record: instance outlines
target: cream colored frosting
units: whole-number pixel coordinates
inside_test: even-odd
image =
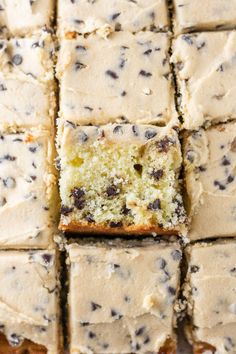
[[[132,32],[137,32],[144,29],[167,30],[169,25],[169,21],[166,0],[138,0],[134,1],[120,0],[109,0],[109,7],[107,1],[108,0],[98,0],[94,1],[80,0],[73,1],[67,0],[58,0],[58,24],[59,28],[58,33],[63,36],[66,32],[90,33],[100,29],[104,26],[109,25],[111,31],[117,30],[124,30]]]
[[[53,140],[49,133],[41,131],[24,133],[0,135],[0,247],[4,248],[7,247],[24,248],[47,247],[51,245],[52,241],[52,237],[55,231],[56,211],[58,204],[56,189],[56,179],[55,172],[52,165],[54,156],[53,145]]]
[[[128,122],[165,124],[173,119],[176,125],[176,115],[174,103],[174,91],[172,85],[172,77],[170,71],[168,49],[169,51],[169,36],[165,33],[155,33],[147,31],[135,35],[129,32],[115,32],[106,39],[94,33],[86,38],[80,36],[72,40],[62,40],[57,65],[57,76],[60,82],[61,89],[60,94],[60,116],[65,120],[69,120],[84,125],[91,124],[105,124],[109,122]]]
[[[223,0],[174,0],[175,20],[175,29],[176,33],[193,31],[200,30],[211,30],[213,29],[220,30],[224,28],[236,28],[236,0],[231,0],[227,1]]]
[[[55,1],[53,0],[12,0],[0,0],[0,37],[13,36],[17,36],[30,35],[35,31],[44,27],[45,26],[49,27],[53,16],[53,12]]]
[[[217,354],[236,354],[236,298],[235,294],[236,282],[236,270],[235,266],[236,246],[235,240],[230,242],[210,244],[197,244],[188,248],[187,252],[189,263],[186,289],[189,302],[189,313],[192,317],[192,321],[194,326],[192,335],[194,342],[205,342],[215,347]]]
[[[213,127],[205,131],[203,129],[193,133],[188,137],[185,138],[184,150],[185,172],[186,185],[189,202],[189,215],[191,219],[191,227],[189,235],[190,239],[193,240],[202,238],[226,236],[236,236],[236,180],[235,176],[236,170],[236,123],[228,123]]]
[[[28,38],[17,38],[9,40],[0,40],[0,130],[23,128],[35,126],[40,126],[51,128],[53,124],[55,105],[54,80],[53,75],[53,58],[54,46],[50,34],[44,31],[39,35],[35,35]]]
[[[39,344],[44,345],[48,350],[48,354],[59,354],[59,312],[58,305],[59,301],[58,294],[59,290],[58,275],[58,271],[56,268],[56,257],[54,251],[31,251],[27,252],[7,251],[0,251],[0,329],[6,336],[10,344],[17,347],[25,338]]]
[[[179,281],[179,264],[181,257],[180,246],[176,243],[169,244],[150,242],[141,242],[137,243],[119,242],[112,244],[88,244],[81,245],[73,244],[68,247],[70,268],[70,281],[69,304],[70,320],[69,324],[70,332],[70,353],[76,353],[80,352],[87,353],[126,353],[137,352],[142,353],[157,352],[167,339],[176,339],[172,329],[175,323],[174,309],[175,297],[178,291]]]
[[[173,50],[172,62],[174,62],[181,95],[180,102],[180,106],[184,119],[184,128],[189,129],[196,129],[202,125],[206,125],[210,123],[223,122],[236,117],[236,108],[235,104],[236,86],[234,78],[236,73],[236,59],[235,55],[236,39],[236,32],[221,31],[223,32],[208,32],[188,35],[188,34],[179,36],[174,43]]]

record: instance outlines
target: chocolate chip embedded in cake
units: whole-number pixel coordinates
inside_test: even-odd
[[[52,128],[54,124],[55,110],[55,94],[53,64],[54,46],[50,33],[43,31],[39,34],[25,38],[16,38],[9,40],[0,40],[0,129],[4,131],[8,130],[21,131],[26,128],[37,127]]]
[[[151,353],[169,354],[175,352],[176,346],[174,329],[175,325],[175,319],[174,308],[179,289],[179,267],[182,254],[178,244],[151,241],[131,242],[115,240],[114,242],[100,243],[87,242],[68,246],[69,276],[69,342],[71,352],[85,352],[90,351],[102,354],[107,353]]]
[[[174,92],[169,62],[169,37],[167,33],[156,33],[148,31],[135,34],[121,31],[113,33],[107,40],[96,34],[85,37],[81,36],[71,40],[62,40],[57,65],[57,76],[60,82],[61,89],[60,94],[60,117],[64,120],[68,120],[81,125],[91,124],[95,125],[106,124],[111,122],[152,124],[164,125],[173,120],[175,125],[177,119],[174,102]]]
[[[188,270],[184,294],[187,298],[188,302],[188,311],[191,321],[187,329],[190,341],[194,347],[194,354],[205,353],[218,353],[222,354],[235,353],[236,343],[236,322],[235,318],[236,310],[235,292],[236,282],[235,262],[236,252],[236,243],[233,239],[232,241],[211,243],[199,243],[188,247],[186,252],[188,263]]]
[[[236,31],[223,31],[221,32],[207,32],[181,35],[174,41],[172,60],[175,66],[180,93],[180,107],[184,121],[183,126],[187,129],[193,130],[205,125],[205,126],[213,123],[224,122],[231,119],[236,118],[235,95],[235,84],[234,79],[236,72],[235,50],[236,42]]]
[[[67,0],[58,0],[58,35],[67,37],[74,33],[91,33],[97,30],[101,30],[104,28],[109,27],[109,32],[123,30],[133,32],[137,32],[143,30],[151,30],[156,31],[160,30],[165,31],[169,29],[169,21],[166,0],[137,0],[133,1],[121,0],[109,0],[109,7],[106,0],[98,0],[94,1],[80,0],[73,1]]]
[[[236,28],[236,1],[234,0],[227,1],[223,0],[190,0],[192,1],[184,0],[174,0],[174,21],[175,33],[192,32],[200,31],[205,30],[218,30]]]
[[[47,132],[34,131],[32,132],[5,134],[0,136],[0,248],[10,247],[11,248],[45,248],[51,246],[52,242],[52,237],[56,229],[58,201],[56,186],[56,177],[53,165],[54,154],[53,143],[53,137]]]
[[[54,251],[0,251],[0,296],[1,300],[0,315],[0,327],[1,331],[0,340],[0,353],[11,353],[15,352],[51,354],[60,353],[61,342],[62,342],[60,330],[59,290],[58,267],[57,257]],[[45,261],[50,257],[50,262]]]
[[[3,37],[29,36],[34,32],[45,27],[49,28],[53,19],[53,13],[55,2],[54,0],[20,0],[16,1],[8,0],[0,0],[0,38]]]
[[[127,124],[123,125],[115,124],[97,127],[88,126],[84,128],[68,122],[59,126],[58,142],[61,165],[60,192],[62,203],[60,228],[64,230],[80,232],[86,231],[116,233],[135,233],[140,234],[154,232],[160,234],[177,234],[182,232],[186,222],[186,218],[180,193],[179,172],[181,165],[181,154],[178,136],[175,130],[146,125],[141,126]]]
[[[191,240],[202,239],[212,237],[225,237],[236,236],[236,198],[235,194],[236,182],[236,148],[236,122],[223,124],[211,128],[206,131],[202,129],[192,133],[184,138],[184,153],[185,175],[186,186],[189,202],[188,213],[191,220],[189,236]]]

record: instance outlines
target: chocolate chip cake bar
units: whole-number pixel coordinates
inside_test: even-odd
[[[175,130],[153,126],[119,125],[114,124],[98,127],[93,126],[83,127],[78,126],[68,121],[62,126],[58,141],[61,173],[60,184],[60,191],[62,202],[60,227],[62,230],[80,232],[87,231],[113,233],[132,233],[143,234],[152,232],[160,234],[167,233],[167,234],[178,233],[183,229],[186,219],[183,207],[178,178],[181,164],[181,154],[178,136]]]
[[[61,346],[59,304],[59,288],[57,262],[55,251],[0,251],[0,333],[0,354],[21,354],[25,353],[36,354],[59,354]]]
[[[236,253],[236,242],[235,240],[225,243],[225,242],[210,244],[196,244],[187,248],[188,271],[185,289],[185,295],[188,300],[188,309],[191,322],[187,329],[190,342],[192,342],[194,347],[194,354],[205,353],[234,354],[236,350],[236,298],[235,294],[236,284],[236,269],[235,265]]]
[[[227,1],[223,0],[173,0],[174,4],[175,20],[174,18],[175,31],[176,33],[197,31],[208,30],[218,30],[236,28],[236,0],[231,0]]]
[[[150,241],[136,242],[121,242],[117,240],[112,243],[98,243],[72,244],[68,247],[69,257],[69,319],[70,353],[85,353],[90,352],[100,354],[111,353],[115,354],[128,353],[151,353],[170,354],[175,352],[176,346],[174,330],[175,322],[174,307],[179,288],[179,266],[181,258],[181,251],[178,243],[162,243]]]
[[[180,107],[184,120],[183,128],[190,129],[196,129],[203,125],[208,125],[211,123],[223,122],[236,117],[235,93],[236,91],[235,83],[236,67],[235,53],[236,43],[236,31],[224,31],[222,32],[208,32],[192,34],[185,34],[178,37],[174,43],[174,47],[172,59],[175,65],[180,93]]]
[[[206,131],[202,129],[192,133],[185,138],[184,145],[185,179],[188,198],[188,213],[191,219],[191,226],[189,236],[191,240],[212,237],[236,236],[236,194],[235,196],[236,180],[235,176],[236,170],[236,122],[223,124],[211,128]]]
[[[56,177],[53,165],[54,154],[53,139],[48,132],[38,131],[30,132],[0,135],[0,248],[45,248],[52,245],[52,237],[55,231],[57,219],[55,219],[58,202],[56,187]]]
[[[60,118],[82,125],[92,124],[97,125],[113,122],[131,122],[163,125],[176,118],[174,102],[174,89],[172,85],[172,76],[170,69],[168,52],[169,48],[169,38],[167,33],[140,32],[136,34],[121,31],[113,33],[106,39],[97,34],[93,34],[85,38],[81,36],[71,40],[62,40],[57,65],[57,76],[60,82]]]
[[[50,27],[53,15],[55,0],[0,0],[0,37],[14,37],[27,35],[28,36],[34,32],[45,27]]]
[[[55,107],[55,92],[53,70],[53,59],[54,45],[50,34],[43,30],[40,34],[25,38],[16,38],[9,40],[0,40],[0,130],[21,130],[25,128],[41,126],[47,128],[52,128],[53,124]]]
[[[133,32],[137,32],[143,30],[151,30],[155,31],[160,30],[168,30],[169,26],[169,21],[166,0],[138,0],[132,1],[128,0],[109,0],[109,7],[107,0],[97,0],[93,1],[81,0],[58,0],[58,32],[59,36],[70,36],[73,32],[82,34],[89,33],[109,27],[109,31],[122,30]]]

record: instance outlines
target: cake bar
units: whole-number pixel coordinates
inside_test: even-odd
[[[187,329],[189,339],[194,348],[194,354],[205,353],[234,354],[236,350],[236,298],[235,294],[236,282],[236,270],[235,266],[236,250],[236,242],[234,240],[229,242],[223,242],[211,244],[198,243],[187,248],[188,270],[185,289],[185,295],[188,300],[188,310],[191,321]]]
[[[50,28],[53,17],[53,13],[55,1],[53,0],[0,0],[0,37],[5,37],[29,36],[34,32],[45,27]]]
[[[174,21],[175,33],[198,31],[207,30],[218,30],[236,28],[236,0],[231,0],[227,1],[223,0],[174,0]]]
[[[111,353],[115,354],[128,353],[147,353],[170,354],[176,351],[176,340],[174,332],[175,321],[174,308],[179,288],[179,266],[181,258],[181,251],[178,243],[140,242],[121,242],[117,240],[113,243],[83,244],[72,244],[68,247],[69,259],[69,329],[70,353],[86,353],[91,352],[99,354]]]
[[[1,300],[0,305],[0,354],[24,353],[37,354],[60,354],[61,338],[59,319],[59,299],[58,264],[56,255],[54,251],[0,251],[0,296]]]
[[[236,91],[235,85],[236,65],[235,55],[236,41],[236,31],[223,31],[221,32],[209,32],[190,34],[185,34],[178,37],[174,43],[172,60],[174,63],[177,76],[180,93],[180,107],[184,120],[183,128],[194,130],[201,126],[207,126],[212,123],[223,122],[236,117],[235,93]]]
[[[19,248],[44,248],[49,247],[52,243],[52,237],[55,232],[58,201],[56,187],[56,177],[53,165],[54,154],[53,139],[47,131],[35,131],[30,132],[0,135],[0,248],[10,247]]]
[[[60,184],[60,191],[62,202],[60,228],[66,231],[84,232],[127,233],[143,234],[152,232],[160,234],[180,233],[184,226],[186,219],[181,196],[179,192],[180,188],[178,178],[181,165],[181,155],[178,137],[175,130],[153,126],[121,125],[112,124],[99,127],[79,127],[69,121],[60,127],[58,141],[61,173]]]
[[[41,126],[49,129],[53,128],[54,121],[55,101],[55,92],[53,72],[53,59],[54,47],[51,36],[47,31],[43,31],[39,34],[26,38],[16,38],[9,40],[0,40],[0,130],[4,131],[9,130],[21,130],[25,128],[37,127]]]
[[[206,131],[202,129],[192,133],[184,138],[184,153],[185,175],[188,203],[188,213],[191,219],[191,226],[189,236],[191,240],[202,239],[212,237],[217,237],[236,236],[236,197],[235,193],[236,183],[235,175],[236,171],[236,122],[222,124],[211,128]]]
[[[172,77],[169,62],[169,37],[167,33],[140,32],[136,35],[126,31],[113,33],[106,39],[97,34],[93,34],[85,38],[81,36],[71,40],[62,40],[57,63],[57,77],[60,82],[60,117],[64,120],[68,120],[81,125],[91,124],[96,125],[106,124],[112,122],[131,122],[163,125],[176,118],[174,99],[174,89],[172,85]]]
[[[108,26],[109,31],[122,30],[133,32],[137,32],[145,29],[155,31],[159,30],[166,31],[169,27],[169,21],[166,0],[138,0],[134,1],[120,0],[109,0],[109,6],[106,0],[86,1],[88,0],[58,0],[58,32],[59,36],[71,36],[74,32],[82,34],[91,33],[97,30],[102,30]]]

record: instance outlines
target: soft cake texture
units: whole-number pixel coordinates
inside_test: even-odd
[[[187,248],[187,257],[189,264],[185,290],[185,294],[188,299],[188,309],[192,322],[188,329],[190,341],[194,343],[195,353],[209,353],[224,354],[235,354],[236,350],[236,321],[235,317],[236,311],[236,298],[235,294],[236,282],[236,270],[235,266],[236,248],[236,242],[232,241],[212,244],[205,244],[201,243]],[[202,351],[198,351],[201,347]]]
[[[59,326],[59,288],[58,273],[56,255],[54,251],[0,251],[0,325],[1,329],[0,342],[0,353],[6,353],[26,353],[59,354],[61,341]],[[4,334],[9,343],[8,345],[1,334]]]
[[[62,203],[60,228],[64,230],[79,231],[91,231],[143,233],[147,232],[168,233],[179,233],[186,220],[179,189],[178,175],[181,164],[181,155],[177,132],[170,129],[151,126],[119,125],[108,125],[99,127],[81,127],[68,122],[60,127],[58,140],[61,171],[60,188]]]
[[[229,29],[236,27],[236,0],[228,0],[230,1],[222,0],[173,0],[174,2],[175,20],[174,18],[175,33],[186,32],[205,30],[221,30],[226,28]]]
[[[9,40],[0,40],[0,130],[4,131],[8,130],[21,131],[22,129],[41,126],[47,128],[52,129],[54,123],[55,107],[55,92],[53,66],[53,59],[54,47],[51,36],[48,32],[43,31],[39,34],[26,38],[16,38]]]
[[[236,122],[232,123],[222,124],[211,128],[206,131],[202,129],[187,136],[184,140],[184,151],[185,177],[188,201],[188,213],[191,219],[189,236],[191,240],[212,237],[236,236],[236,197],[235,193],[236,187],[236,180],[235,176],[236,170]]]
[[[109,0],[109,7],[107,1],[108,0],[98,0],[94,1],[80,0],[70,1],[72,0],[58,0],[58,34],[68,36],[73,32],[82,33],[90,33],[103,28],[109,25],[110,31],[119,30],[124,30],[132,32],[137,32],[144,29],[159,30],[167,30],[169,26],[169,21],[166,0],[138,0],[134,1],[120,0]]]
[[[60,82],[60,117],[64,120],[68,120],[83,125],[93,124],[98,125],[113,122],[131,122],[163,125],[174,119],[176,125],[176,114],[174,102],[174,91],[172,85],[172,77],[169,62],[169,37],[167,33],[140,32],[135,35],[129,32],[122,31],[111,34],[108,38],[104,38],[97,34],[93,34],[85,38],[81,36],[71,40],[62,40],[57,62],[57,76]]]
[[[112,353],[116,354],[127,353],[174,353],[176,348],[174,329],[175,323],[174,307],[179,288],[179,265],[181,258],[181,251],[178,243],[138,242],[121,242],[117,240],[113,243],[85,244],[73,244],[68,247],[70,280],[69,281],[69,317],[70,353]]]
[[[31,0],[33,1],[25,0],[0,0],[0,37],[6,37],[13,36],[11,37],[30,35],[34,32],[45,27],[50,27],[53,15],[53,11],[55,2],[54,0]]]
[[[45,248],[52,245],[52,237],[55,232],[58,202],[56,187],[56,177],[53,165],[54,154],[53,139],[48,132],[38,131],[13,134],[6,134],[0,135],[0,247],[29,248]]]
[[[231,119],[236,118],[236,107],[235,103],[236,87],[235,81],[236,69],[235,49],[236,47],[236,31],[225,31],[221,32],[208,32],[192,34],[187,34],[179,36],[174,43],[172,61],[174,62],[181,96],[180,99],[180,107],[184,120],[183,127],[187,129],[196,129],[201,126],[219,122],[223,122]]]

